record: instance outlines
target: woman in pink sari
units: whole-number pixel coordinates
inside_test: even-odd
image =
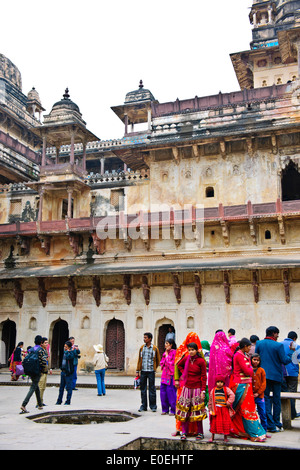
[[[232,361],[233,353],[231,350],[228,339],[224,331],[218,330],[216,333],[210,349],[209,365],[208,378],[208,387],[209,393],[215,386],[216,376],[221,375],[225,378],[225,386],[228,387],[229,385],[230,376],[232,371]]]

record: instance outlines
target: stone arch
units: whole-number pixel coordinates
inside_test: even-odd
[[[5,362],[0,364],[0,368],[2,366],[7,366],[9,357],[10,357],[15,347],[16,339],[16,323],[8,318],[8,319],[0,323],[1,339],[2,342],[1,345],[4,349],[4,353],[2,350],[1,353],[1,357],[2,355],[1,362],[2,360]]]
[[[64,347],[65,342],[69,339],[69,327],[67,321],[63,320],[60,318],[54,321],[53,321],[50,327],[50,332],[49,336],[51,347],[51,368],[55,369],[60,367],[61,365],[63,355]]]
[[[168,331],[169,326],[173,326],[175,330],[176,335],[176,331],[174,323],[171,319],[164,317],[156,322],[154,338],[153,339],[155,343],[154,344],[158,347],[161,357],[164,351],[165,338]]]

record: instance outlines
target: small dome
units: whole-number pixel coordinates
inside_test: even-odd
[[[125,99],[125,104],[143,101],[155,101],[155,99],[151,92],[147,89],[144,89],[144,86],[142,80],[140,80],[139,87],[139,89],[132,91],[127,93]]]
[[[0,79],[3,78],[7,80],[15,86],[21,90],[22,90],[22,80],[20,70],[11,62],[12,61],[2,54],[0,54]]]
[[[59,109],[69,110],[67,109],[78,112],[80,115],[80,111],[79,108],[76,103],[73,102],[70,98],[69,91],[67,87],[66,89],[62,99],[54,104],[52,107],[51,113],[55,110],[61,110]]]
[[[38,93],[34,87],[29,91],[29,93],[27,95],[28,100],[33,101],[37,101],[40,105],[41,103],[41,101]]]

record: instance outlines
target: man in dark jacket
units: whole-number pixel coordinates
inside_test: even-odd
[[[278,342],[277,341],[279,334],[279,328],[272,326],[266,329],[266,335],[265,340],[257,341],[256,345],[255,352],[259,354],[261,359],[261,367],[266,371],[266,379],[267,385],[264,393],[268,427],[268,432],[277,432],[282,430],[282,423],[280,422],[281,404],[281,387],[283,380],[283,371],[282,366],[290,363],[292,359],[293,349],[291,348],[288,354],[285,353],[283,344]],[[272,391],[272,396],[269,395]]]
[[[67,392],[67,396],[66,400],[65,405],[70,405],[72,394],[72,383],[74,371],[74,356],[75,354],[73,349],[72,351],[72,343],[67,340],[64,346],[64,351],[61,368],[61,376],[59,394],[56,405],[62,404],[64,389],[66,388]]]
[[[38,406],[38,409],[43,409],[43,403],[41,399],[39,385],[39,381],[42,373],[47,366],[47,362],[44,356],[43,350],[41,346],[42,340],[42,336],[38,335],[35,338],[35,345],[32,349],[35,351],[38,351],[38,356],[40,369],[39,373],[31,376],[31,386],[21,406],[21,413],[28,413],[26,406],[34,392],[36,395],[37,402]]]

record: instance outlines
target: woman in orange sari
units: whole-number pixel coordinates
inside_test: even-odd
[[[177,389],[177,402],[181,394],[182,390],[179,379],[179,370],[177,366],[182,358],[189,355],[187,345],[191,343],[196,343],[198,347],[198,351],[204,359],[204,353],[203,355],[201,343],[199,336],[194,332],[190,332],[187,336],[181,345],[177,348],[175,358],[175,369],[174,374],[175,386]],[[197,435],[198,431],[197,422],[189,422],[189,428],[188,435]],[[182,430],[182,422],[176,419],[176,431],[171,435],[175,436],[180,434]]]

